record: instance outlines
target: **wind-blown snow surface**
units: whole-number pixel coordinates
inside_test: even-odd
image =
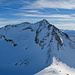
[[[68,35],[62,32],[57,28],[54,26],[50,24],[45,19],[41,21],[34,24],[29,24],[31,23],[25,22],[20,24],[14,25],[8,25],[2,28],[0,28],[0,75],[31,75],[35,74],[40,71],[49,66],[52,64],[53,60],[52,60],[54,56],[57,60],[58,59],[63,63],[69,66],[70,67],[71,67],[75,68],[75,45],[74,41],[70,39]]]

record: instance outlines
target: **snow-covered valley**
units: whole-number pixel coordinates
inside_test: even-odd
[[[66,33],[62,32],[57,28],[54,25],[50,24],[49,23],[47,20],[44,19],[41,21],[33,24],[26,22],[20,24],[12,25],[8,25],[4,27],[0,28],[0,75],[35,75],[33,74],[38,75],[74,75],[75,73],[75,55],[75,42],[73,37],[67,35]]]

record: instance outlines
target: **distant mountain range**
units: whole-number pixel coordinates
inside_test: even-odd
[[[68,34],[69,35],[75,35],[75,30],[65,30],[61,29],[61,31]]]

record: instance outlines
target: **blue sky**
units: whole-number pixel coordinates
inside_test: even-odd
[[[49,22],[50,23],[56,26],[61,29],[70,29],[75,30],[75,0],[0,0],[0,27],[5,26],[3,25],[14,24],[25,22],[27,21],[33,23],[34,23],[43,19],[47,19]]]

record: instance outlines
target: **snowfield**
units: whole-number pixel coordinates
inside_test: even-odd
[[[25,22],[20,24],[12,25],[8,25],[4,27],[0,28],[0,75],[74,75],[75,73],[75,41],[73,39],[75,38],[72,38],[68,35],[65,33],[61,31],[56,27],[48,22],[47,20],[43,19],[42,21],[32,24],[28,22]]]

